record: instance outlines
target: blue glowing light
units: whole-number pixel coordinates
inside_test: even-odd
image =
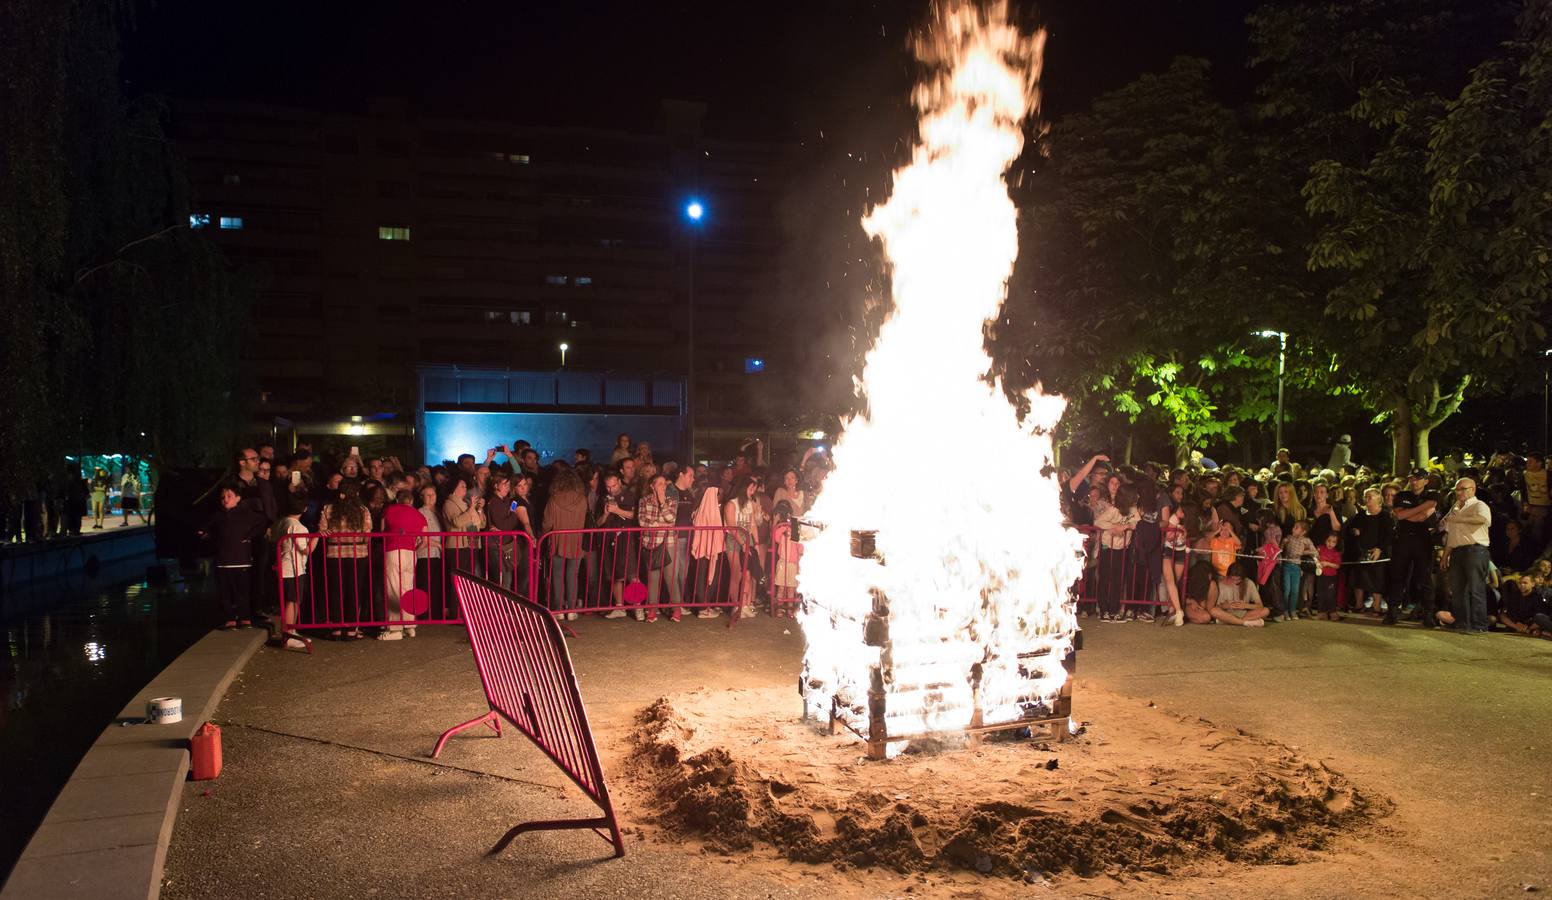
[[[750,374],[763,372],[765,367],[765,362],[762,358],[752,357],[745,360],[745,371]]]
[[[685,211],[688,218],[693,221],[699,221],[703,218],[705,211],[703,204],[697,200],[692,200],[687,205]]]

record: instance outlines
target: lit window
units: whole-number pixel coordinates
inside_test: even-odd
[[[523,326],[532,324],[532,312],[527,310],[510,311],[510,320],[512,324]]]
[[[189,217],[189,227],[192,229],[198,229],[206,227],[211,223],[211,215],[208,213],[192,213]]]
[[[529,154],[521,154],[513,153],[508,155],[508,161],[514,164],[523,165],[528,165],[531,161]]]
[[[223,174],[223,184],[227,186],[240,186],[241,182],[241,176],[238,174]]]
[[[592,276],[579,275],[575,277],[574,283],[579,286],[591,285],[593,282]]]
[[[745,372],[751,374],[760,373],[764,371],[765,367],[765,362],[763,358],[751,357],[745,359]]]
[[[230,217],[224,216],[219,218],[219,228],[226,230],[241,230],[244,226],[243,217]]]
[[[569,316],[565,311],[553,310],[546,312],[546,324],[564,324],[568,322]]]
[[[378,233],[379,240],[394,241],[409,241],[411,238],[411,229],[407,226],[379,226]]]
[[[548,285],[564,285],[568,284],[569,278],[565,275],[547,275],[544,282]]]

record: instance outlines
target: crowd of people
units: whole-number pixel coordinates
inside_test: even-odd
[[[1405,620],[1470,634],[1499,629],[1552,639],[1552,549],[1548,548],[1549,474],[1542,454],[1500,451],[1474,465],[1452,457],[1442,465],[1394,475],[1352,464],[1349,436],[1343,435],[1327,464],[1298,465],[1284,448],[1267,467],[1239,468],[1198,459],[1185,468],[1160,465],[1116,466],[1102,453],[1062,476],[1068,518],[1089,534],[1088,568],[1080,588],[1080,614],[1108,622],[1142,620],[1177,625],[1218,623],[1252,627],[1307,618],[1373,617],[1389,626]]]
[[[236,453],[234,476],[219,486],[220,508],[200,532],[212,545],[226,629],[260,623],[255,610],[285,611],[287,623],[308,617],[308,585],[319,585],[317,566],[323,565],[333,621],[353,618],[386,621],[375,637],[390,641],[415,636],[415,616],[402,611],[401,599],[412,588],[430,592],[448,615],[454,602],[447,583],[454,564],[524,593],[530,583],[528,546],[539,547],[539,600],[569,620],[596,608],[600,615],[655,620],[660,610],[675,622],[688,612],[709,619],[731,604],[745,617],[794,594],[796,549],[788,539],[794,518],[804,515],[827,470],[822,456],[811,450],[789,467],[769,467],[757,441],[726,465],[714,467],[656,460],[649,444],[620,434],[605,463],[585,448],[541,467],[538,450],[522,440],[433,465],[407,466],[394,456],[363,458],[354,452],[327,463],[304,445],[285,457],[266,443]],[[331,634],[345,640],[368,636],[361,628],[341,627]],[[370,601],[369,614],[355,612]]]
[[[41,479],[33,483],[0,482],[0,544],[28,544],[81,535],[83,529],[103,530],[118,512],[119,527],[129,527],[132,515],[142,524],[149,524],[152,512],[150,486],[143,484],[132,460],[126,460],[116,472],[102,466],[93,466],[89,477],[76,462],[68,462],[56,477]]]

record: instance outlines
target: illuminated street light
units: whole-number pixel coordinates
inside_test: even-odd
[[[684,392],[684,405],[686,424],[687,455],[693,460],[695,449],[695,412],[693,391],[695,348],[694,343],[696,252],[700,228],[706,209],[700,200],[691,198],[685,208],[685,214],[690,223],[689,238],[687,293],[686,370]]]
[[[561,342],[558,346],[561,357],[561,366],[564,367],[566,360],[566,355],[569,349],[569,344],[565,342]]]
[[[1271,330],[1262,330],[1254,333],[1257,337],[1270,338],[1275,337],[1279,339],[1278,376],[1278,391],[1275,446],[1274,452],[1283,448],[1284,398],[1284,382],[1286,347],[1287,334],[1281,331]]]

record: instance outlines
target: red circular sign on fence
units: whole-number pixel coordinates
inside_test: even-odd
[[[428,592],[422,589],[416,588],[404,592],[399,599],[402,612],[406,615],[413,616],[423,615],[429,610],[430,600]]]
[[[646,585],[638,581],[633,581],[625,584],[622,595],[623,600],[627,605],[636,606],[640,605],[646,601],[648,594]]]

